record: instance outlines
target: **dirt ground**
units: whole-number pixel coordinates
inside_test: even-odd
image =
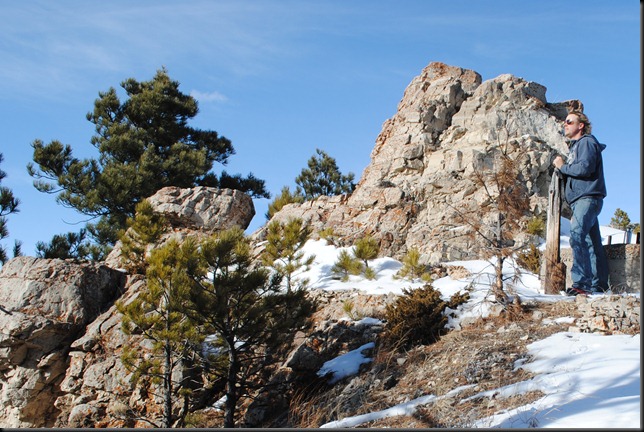
[[[568,323],[557,324],[547,320],[566,316],[577,317],[576,302],[562,302],[513,305],[498,317],[481,319],[462,329],[450,331],[434,344],[416,347],[405,352],[377,350],[369,371],[365,371],[345,386],[337,386],[300,406],[295,427],[318,427],[328,421],[382,410],[427,395],[436,395],[436,400],[418,408],[413,415],[392,417],[359,425],[360,428],[470,428],[475,421],[499,411],[525,405],[543,396],[539,391],[511,398],[489,397],[464,400],[472,395],[530,379],[530,373],[515,366],[518,360],[529,361],[526,346],[535,341],[543,339],[555,333],[568,330]]]

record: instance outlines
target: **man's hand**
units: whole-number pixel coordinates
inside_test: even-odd
[[[553,161],[553,165],[557,168],[560,169],[565,163],[563,158],[562,157],[558,155],[558,157],[557,155]]]

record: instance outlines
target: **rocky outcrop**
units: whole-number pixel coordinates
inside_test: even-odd
[[[83,334],[85,328],[121,294],[124,288],[125,277],[123,273],[97,263],[75,263],[70,261],[17,257],[5,264],[0,273],[0,395],[0,417],[3,427],[52,427],[59,412],[54,402],[62,392],[60,385],[68,371],[70,345]]]
[[[120,358],[124,346],[137,347],[142,351],[148,348],[140,336],[126,336],[121,329],[121,315],[117,310],[114,304],[100,315],[86,328],[84,333],[74,340],[69,346],[68,365],[60,384],[54,404],[59,412],[54,427],[70,427],[74,428],[93,427],[149,427],[149,423],[137,423],[127,419],[125,413],[131,409],[137,409],[141,412],[146,412],[146,405],[151,402],[148,396],[137,390],[130,382],[131,375],[124,366]],[[136,296],[145,285],[144,278],[135,276],[129,278],[126,292],[120,300],[127,303]]]
[[[254,206],[250,196],[238,190],[207,187],[200,186],[192,188],[166,187],[160,190],[148,199],[154,210],[163,214],[172,226],[197,230],[210,231],[224,230],[236,226],[246,229],[255,214]]]
[[[2,427],[149,427],[148,423],[124,420],[126,411],[134,407],[145,413],[149,403],[151,419],[158,407],[154,398],[137,392],[129,381],[130,375],[119,358],[125,345],[147,349],[146,342],[139,336],[126,336],[121,330],[121,316],[114,304],[117,298],[127,303],[146,285],[143,276],[127,275],[120,269],[120,246],[118,242],[104,264],[19,257],[5,264],[0,274],[0,421]],[[255,212],[251,197],[238,191],[200,187],[189,189],[167,187],[149,198],[154,210],[163,213],[172,226],[160,243],[170,238],[184,238],[189,235],[206,236],[215,231],[236,226],[246,229]]]
[[[194,188],[164,187],[148,199],[154,211],[163,214],[167,221],[171,226],[171,230],[162,237],[160,244],[171,238],[181,240],[188,235],[206,236],[216,231],[228,229],[236,226],[246,230],[255,214],[254,205],[250,196],[238,190],[216,188],[199,186]],[[105,261],[106,265],[116,268],[121,268],[121,243],[117,242]]]
[[[380,240],[381,255],[399,258],[410,248],[417,247],[429,263],[474,257],[476,249],[463,234],[454,217],[454,209],[471,210],[485,203],[486,195],[471,181],[472,172],[494,168],[494,154],[501,145],[521,164],[520,180],[528,187],[533,214],[543,214],[547,205],[547,192],[552,170],[551,161],[556,153],[565,154],[568,150],[561,132],[561,121],[565,118],[567,106],[580,107],[580,102],[547,103],[545,86],[506,74],[484,82],[477,72],[439,63],[431,63],[409,84],[394,116],[385,122],[371,154],[371,160],[351,196],[322,197],[300,204],[287,205],[273,217],[277,220],[299,217],[309,221],[315,232],[329,227],[347,244],[368,234]],[[264,235],[261,229],[254,234],[260,239]]]

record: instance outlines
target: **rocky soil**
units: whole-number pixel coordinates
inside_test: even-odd
[[[623,309],[624,296],[607,296],[591,301],[581,298],[562,297],[561,301],[552,303],[535,302],[511,305],[507,310],[495,316],[471,322],[459,330],[453,330],[442,336],[438,342],[400,351],[377,344],[372,352],[373,362],[364,365],[358,375],[347,378],[330,387],[322,380],[309,381],[293,393],[290,406],[282,411],[275,411],[262,422],[251,426],[315,428],[332,421],[385,409],[427,395],[436,395],[435,401],[422,406],[412,415],[404,415],[361,424],[359,428],[470,428],[475,421],[504,409],[510,409],[525,405],[543,396],[538,391],[511,398],[491,397],[462,401],[474,394],[531,379],[530,372],[516,368],[516,361],[530,361],[526,346],[561,331],[591,331],[586,323],[599,318],[610,322],[611,311]],[[329,328],[347,320],[345,304],[350,298],[354,306],[353,311],[360,316],[384,317],[384,305],[393,300],[394,296],[373,296],[350,292],[323,293],[324,303],[318,314],[317,328]],[[633,319],[602,331],[606,334],[639,334],[639,300],[633,299]],[[377,340],[382,328],[371,329],[367,338],[360,337],[344,344],[344,352],[353,349],[371,338]],[[201,426],[218,427],[221,413],[211,410]],[[253,418],[252,404],[246,419]],[[568,320],[554,320],[569,316]],[[457,389],[471,385],[463,390]]]

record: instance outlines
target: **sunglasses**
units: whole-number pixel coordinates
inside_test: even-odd
[[[565,120],[565,124],[569,125],[574,123],[574,121],[567,119]]]

